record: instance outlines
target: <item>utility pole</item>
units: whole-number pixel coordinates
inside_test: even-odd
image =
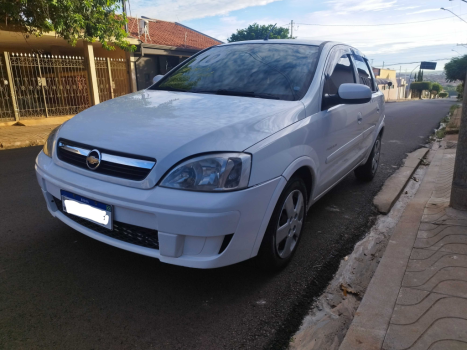
[[[293,39],[293,20],[291,20],[291,34],[290,38]]]
[[[461,120],[455,162],[452,186],[450,202],[451,207],[458,210],[467,210],[467,89],[464,89],[463,98]],[[466,75],[466,82],[467,80],[467,73]]]
[[[123,12],[126,16],[127,13],[126,8],[126,0],[122,0],[122,6],[123,4],[122,8]],[[128,23],[126,23],[125,26],[125,32],[128,33]]]

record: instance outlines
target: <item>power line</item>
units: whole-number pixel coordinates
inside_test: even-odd
[[[387,23],[375,24],[360,24],[362,25],[354,24],[328,24],[300,23],[296,23],[294,24],[301,25],[317,26],[334,27],[332,26],[340,27],[344,26],[345,27],[363,27],[384,26],[390,26],[399,25],[410,24],[428,22],[437,21],[447,19],[454,17],[455,16],[448,16],[450,17],[446,17],[435,19],[426,20],[409,22]]]
[[[406,64],[416,64],[421,62],[419,61],[415,61],[417,62],[409,62],[399,63],[389,64],[385,64],[385,66],[390,66]],[[453,58],[451,57],[452,58],[435,59],[431,59],[428,61],[437,61],[450,60]]]

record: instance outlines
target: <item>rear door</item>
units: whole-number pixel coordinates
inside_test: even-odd
[[[362,134],[362,141],[359,152],[359,159],[363,158],[367,154],[367,150],[372,147],[374,132],[379,119],[380,106],[379,105],[379,96],[380,94],[375,83],[373,75],[367,60],[364,56],[360,54],[358,50],[352,49],[352,56],[357,72],[357,83],[368,86],[372,91],[372,100],[368,103],[359,105],[360,110],[359,129]]]

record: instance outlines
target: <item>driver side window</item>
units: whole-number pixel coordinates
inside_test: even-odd
[[[323,92],[322,110],[326,110],[338,104],[338,99],[332,97],[337,97],[338,89],[341,84],[348,83],[355,83],[354,67],[350,59],[348,54],[343,54],[340,52],[338,57],[330,62],[331,69],[328,69],[326,74]]]

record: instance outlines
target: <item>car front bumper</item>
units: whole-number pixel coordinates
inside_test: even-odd
[[[87,177],[56,165],[53,160],[41,151],[36,160],[36,175],[51,214],[76,230],[90,237],[113,246],[137,253],[157,258],[166,263],[197,268],[213,268],[233,264],[250,258],[256,255],[260,244],[276,202],[286,181],[282,176],[244,190],[220,193],[193,192],[156,187],[146,190],[123,186]],[[54,198],[61,199],[61,189],[113,206],[114,221],[158,231],[159,249],[148,248],[113,238],[82,225],[60,211]],[[225,236],[233,235],[227,247],[222,247]]]

